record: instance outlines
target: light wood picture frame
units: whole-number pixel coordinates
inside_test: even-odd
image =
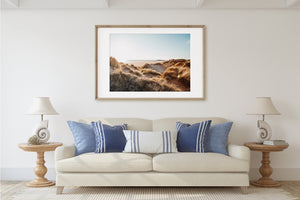
[[[95,25],[95,100],[132,99],[186,99],[205,100],[205,25]]]

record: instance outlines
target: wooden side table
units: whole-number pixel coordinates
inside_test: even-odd
[[[279,187],[280,185],[279,183],[275,181],[271,178],[270,177],[273,171],[272,167],[270,165],[270,152],[275,152],[282,151],[288,147],[289,146],[288,144],[284,145],[265,145],[260,143],[256,143],[252,142],[254,143],[245,143],[244,145],[251,149],[250,150],[254,151],[258,151],[262,152],[262,160],[261,162],[262,164],[259,170],[262,176],[259,180],[251,182],[252,185],[262,187]]]
[[[36,163],[37,165],[34,169],[34,173],[35,173],[37,177],[32,181],[26,184],[26,186],[33,187],[46,187],[55,185],[55,183],[51,181],[50,181],[44,177],[47,172],[47,169],[45,165],[44,154],[44,152],[49,151],[54,151],[58,146],[62,146],[64,144],[57,142],[49,142],[51,143],[46,143],[39,145],[32,145],[25,143],[18,144],[18,147],[24,150],[25,151],[33,152],[37,152],[37,159]]]

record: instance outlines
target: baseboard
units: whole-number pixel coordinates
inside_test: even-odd
[[[16,181],[14,180],[26,181],[31,180],[35,178],[35,175],[33,171],[33,168],[1,168],[1,176],[0,180],[7,180]],[[299,181],[300,179],[300,168],[275,168],[271,177],[275,180],[284,181]],[[257,168],[251,168],[249,174],[250,180],[255,180],[259,178],[260,176],[259,169]],[[50,180],[55,180],[56,173],[54,168],[48,168],[48,171],[46,175],[46,178]]]
[[[300,179],[300,168],[273,168],[273,172],[271,176],[274,180],[283,181],[299,181]],[[250,180],[256,180],[261,177],[261,176],[259,172],[259,168],[251,168],[249,174]]]
[[[0,180],[13,181],[27,181],[32,180],[35,178],[35,174],[34,173],[33,168],[1,168],[1,178]],[[44,176],[49,180],[55,180],[56,175],[55,168],[48,168],[47,174]]]

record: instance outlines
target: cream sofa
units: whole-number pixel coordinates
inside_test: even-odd
[[[250,152],[247,147],[230,144],[228,144],[228,150],[229,156],[216,153],[186,153],[182,152],[150,155],[151,154],[133,153],[103,153],[99,154],[93,153],[88,153],[75,156],[75,146],[66,146],[58,147],[55,152],[55,158],[57,194],[61,194],[63,190],[64,186],[178,186],[182,187],[199,186],[236,186],[241,187],[243,193],[245,193],[249,184],[249,177],[248,177],[250,158]],[[128,123],[128,129],[148,131],[171,130],[175,130],[175,122],[180,121],[191,124],[210,119],[212,120],[212,125],[215,124],[227,122],[227,120],[222,118],[169,118],[153,120],[126,118],[111,118],[109,119],[88,119],[80,120],[80,122],[88,123],[99,120],[106,124],[115,125],[124,123]]]

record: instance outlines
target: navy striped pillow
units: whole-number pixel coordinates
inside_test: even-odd
[[[177,141],[177,145],[178,151],[183,152],[201,152],[201,153],[205,152],[205,142],[208,130],[209,130],[211,122],[211,120],[209,120],[198,123],[192,125],[180,122],[176,122],[176,129],[178,130]]]
[[[95,137],[96,142],[96,146],[95,153],[114,152],[121,152],[123,151],[126,144],[126,139],[124,135],[123,130],[127,130],[127,124],[124,124],[115,126],[111,126],[104,124],[100,121],[96,121],[98,122],[91,122],[92,127],[93,126]]]

